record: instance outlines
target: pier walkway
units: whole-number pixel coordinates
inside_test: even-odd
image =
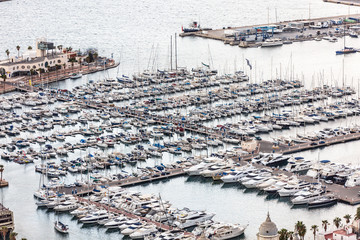
[[[79,187],[67,188],[63,187],[58,190],[59,192],[67,194],[71,194],[76,190],[77,195],[84,195],[88,194],[93,191],[93,189],[97,186],[103,185],[116,186],[126,187],[141,184],[147,183],[160,180],[164,180],[178,176],[184,175],[185,173],[182,168],[177,168],[173,169],[166,169],[166,174],[162,175],[158,172],[159,176],[150,175],[145,177],[141,176],[136,177],[132,177],[110,182],[101,183],[94,185],[87,185]]]
[[[89,204],[96,205],[97,207],[105,209],[113,213],[120,214],[132,219],[136,219],[147,222],[147,223],[155,225],[158,229],[161,229],[165,231],[172,230],[182,230],[178,228],[175,228],[166,224],[150,220],[150,219],[133,214],[121,209],[116,208],[107,206],[106,204],[102,204],[97,202],[95,202],[79,197],[78,198],[79,202],[85,202]],[[193,234],[189,232],[185,231],[184,230],[185,235],[190,236],[194,235]]]
[[[359,194],[360,190],[360,186],[350,187],[352,188],[347,188],[343,185],[335,184],[331,184],[325,183],[323,179],[319,180],[306,175],[297,175],[298,179],[312,183],[320,182],[322,185],[326,187],[326,192],[334,195],[338,200],[338,201],[346,203],[351,205],[355,205],[360,204],[360,196]],[[271,170],[272,170],[274,175],[280,174],[284,174],[288,176],[291,176],[295,174],[293,173],[279,169],[274,169],[270,167],[262,165],[263,164],[252,164],[259,169],[263,169],[265,168]]]
[[[0,85],[0,94],[17,90],[29,92],[32,92],[36,85],[47,84],[60,81],[65,80],[70,78],[70,74],[80,72],[84,75],[117,67],[119,63],[112,62],[102,66],[80,66],[82,67],[77,66],[72,68],[68,68],[64,70],[63,69],[50,72],[42,73],[40,75],[24,76],[17,78],[12,79],[8,79],[4,82],[5,81],[1,81],[3,86]],[[30,86],[30,80],[33,87]]]

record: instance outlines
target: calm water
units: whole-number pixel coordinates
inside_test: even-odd
[[[287,0],[254,2],[249,0],[237,1],[207,1],[173,0],[165,2],[157,0],[127,1],[83,1],[68,1],[14,0],[10,2],[0,3],[1,14],[0,27],[4,35],[0,39],[0,59],[6,58],[5,50],[10,48],[11,54],[16,54],[15,45],[21,45],[21,52],[34,43],[35,38],[44,36],[58,45],[70,46],[74,49],[84,49],[88,47],[98,47],[100,55],[110,56],[113,52],[116,60],[121,59],[119,74],[131,74],[147,68],[152,69],[169,67],[169,48],[170,36],[180,31],[182,25],[186,26],[191,20],[200,20],[201,25],[216,28],[264,23],[268,21],[268,6],[270,22],[275,21],[275,7],[278,21],[309,17],[309,2],[311,17],[333,16],[360,12],[357,8],[325,3],[319,0],[303,1]],[[244,66],[243,58],[248,58],[254,67],[251,73],[246,69],[253,83],[276,76],[290,77],[290,69],[294,68],[294,75],[303,81],[308,88],[324,83],[342,85],[343,60],[345,68],[346,83],[357,88],[358,82],[360,55],[336,56],[334,51],[342,48],[342,41],[335,43],[323,42],[303,42],[276,48],[263,49],[259,48],[243,49],[229,46],[217,41],[189,37],[178,39],[179,66],[197,67],[203,62],[211,62],[211,56],[215,67],[221,72],[231,72]],[[163,198],[170,201],[174,206],[201,209],[216,213],[215,219],[228,222],[249,223],[245,238],[249,240],[254,239],[259,226],[264,220],[268,209],[279,228],[285,227],[291,230],[296,220],[302,220],[309,226],[316,224],[320,225],[322,219],[327,219],[331,222],[334,217],[354,212],[356,207],[339,204],[328,210],[291,209],[287,202],[267,198],[255,192],[246,192],[237,185],[225,186],[195,178],[183,177],[167,181],[133,188],[146,193],[161,193]],[[52,222],[56,219],[53,213],[45,210],[37,210],[32,194],[38,188],[39,174],[34,172],[34,165],[22,166],[0,160],[5,166],[4,177],[11,182],[9,188],[0,189],[1,199],[5,205],[14,211],[16,228],[20,236],[30,239],[119,239],[119,233],[106,233],[103,228],[92,227],[84,229],[67,215],[59,216],[69,224],[71,230],[69,236],[63,237],[55,233]],[[350,162],[357,165],[360,151],[356,142],[332,146],[319,150],[300,153],[308,159],[329,159],[336,162]],[[69,80],[59,83],[60,88],[68,88],[83,83],[88,79],[101,79],[105,73],[98,73],[74,82]],[[349,46],[360,47],[360,41],[356,39],[348,39]],[[349,124],[346,120],[339,123],[328,123],[321,126],[335,126]],[[164,155],[163,162],[170,162],[176,160],[170,155]],[[118,69],[112,69],[108,74],[116,77]],[[315,131],[318,125],[308,127],[306,131]],[[116,150],[129,151],[123,145]],[[291,130],[284,134],[293,134],[298,130]],[[351,122],[358,122],[358,118],[351,118]],[[75,152],[71,157],[79,156],[80,152]],[[277,136],[282,133],[275,133],[267,137]],[[153,165],[155,161],[149,160],[148,164]]]

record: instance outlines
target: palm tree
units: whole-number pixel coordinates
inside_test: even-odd
[[[287,238],[290,240],[293,240],[293,236],[294,232],[293,231],[289,231],[287,234]]]
[[[299,234],[299,236],[300,236],[302,240],[304,240],[304,237],[306,233],[306,228],[305,224],[301,221],[298,221],[295,226],[295,228]]]
[[[63,45],[58,45],[57,47],[60,52],[62,51]]]
[[[333,222],[337,229],[340,227],[341,219],[342,218],[336,217],[333,221]]]
[[[11,232],[10,236],[10,240],[16,240],[16,236],[19,234],[15,232]]]
[[[82,66],[81,67],[82,60],[81,56],[78,61],[79,62],[80,70],[81,72],[81,68]]]
[[[18,52],[18,56],[19,58],[19,53],[20,47],[21,46],[17,45],[16,48]]]
[[[2,182],[3,178],[2,179],[3,175],[4,167],[3,165],[0,165],[0,184]]]
[[[349,224],[350,223],[351,215],[349,214],[347,214],[342,218],[346,219],[346,224]]]
[[[317,231],[318,231],[318,226],[316,225],[312,225],[311,228],[312,232],[313,230],[314,240],[315,240]]]
[[[6,239],[6,236],[8,232],[8,227],[4,226],[2,227],[1,228],[1,234],[4,240]]]
[[[358,207],[356,213],[357,214],[353,217],[357,220],[360,220],[360,207]]]
[[[3,93],[5,93],[5,84],[7,77],[7,75],[6,74],[2,74],[1,77],[3,80]]]
[[[41,77],[42,73],[41,75],[42,68],[40,68],[36,70],[38,72],[40,81],[41,83]]]
[[[28,49],[29,51],[32,50],[32,46],[28,46]]]
[[[279,236],[279,240],[287,240],[287,236],[288,232],[287,229],[283,229],[285,228],[281,229],[282,230],[278,231]]]
[[[10,62],[9,56],[10,52],[8,48],[5,52],[7,55],[9,62]]]
[[[322,227],[324,228],[324,232],[328,231],[327,230],[327,227],[329,224],[327,220],[322,220]]]

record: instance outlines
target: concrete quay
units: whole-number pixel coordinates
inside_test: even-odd
[[[286,26],[289,24],[302,24],[304,27],[298,31],[294,31],[278,33],[274,34],[274,38],[286,39],[292,42],[308,41],[316,39],[316,37],[319,30],[322,36],[326,36],[330,31],[333,36],[342,37],[343,33],[335,33],[333,28],[340,28],[344,25],[334,25],[334,27],[322,28],[311,28],[308,26],[314,26],[320,22],[325,22],[331,20],[345,19],[350,17],[353,18],[360,18],[360,14],[352,14],[350,15],[344,15],[307,19],[301,19],[285,21],[273,23],[263,24],[259,24],[235,27],[227,27],[222,29],[206,30],[194,32],[184,33],[179,34],[179,36],[184,37],[189,36],[193,36],[223,41],[225,44],[229,44],[234,46],[245,47],[257,47],[261,46],[263,40],[261,32],[258,32],[258,39],[255,38],[255,28],[259,27],[274,26]],[[245,37],[247,41],[240,41],[238,36],[236,40],[233,35],[227,32],[241,32],[243,33],[240,38]],[[357,1],[355,0],[343,0],[344,2],[348,1],[354,3]],[[346,26],[350,26],[355,23],[346,23],[345,22]],[[330,1],[339,2],[336,0],[328,0]],[[267,35],[271,36],[271,32]],[[358,3],[359,7],[360,5],[359,1]]]
[[[86,195],[91,193],[94,188],[98,185],[98,186],[103,185],[116,186],[127,187],[139,184],[142,184],[151,182],[155,181],[164,180],[175,177],[184,175],[185,173],[182,168],[177,168],[175,169],[171,169],[167,170],[167,174],[154,177],[150,175],[146,178],[141,179],[141,177],[134,177],[126,178],[121,180],[109,182],[90,185],[91,186],[87,185],[79,187],[67,188],[63,187],[58,190],[59,192],[67,194],[71,194],[76,190],[77,195],[80,196]]]
[[[119,63],[112,62],[103,66],[84,66],[80,67],[78,66],[70,68],[63,70],[63,69],[55,71],[43,73],[39,75],[28,76],[20,77],[3,82],[0,86],[0,94],[1,94],[18,90],[19,91],[32,92],[36,85],[48,84],[51,83],[65,80],[70,78],[70,74],[74,73],[78,73],[80,72],[84,75],[106,70],[117,67]],[[30,80],[32,86],[29,85]]]
[[[100,208],[108,210],[110,212],[115,213],[120,215],[120,214],[132,219],[136,219],[147,222],[147,223],[155,225],[158,229],[161,229],[165,231],[172,230],[181,230],[177,228],[175,228],[166,224],[150,220],[150,219],[133,214],[125,211],[121,209],[113,208],[115,207],[110,207],[105,204],[100,204],[102,203],[95,202],[79,197],[78,198],[79,202],[86,202],[86,203],[94,205]],[[189,232],[185,231],[184,230],[184,234],[187,236],[193,236],[193,234]]]
[[[322,0],[325,2],[340,4],[354,6],[360,6],[360,2],[357,0]]]

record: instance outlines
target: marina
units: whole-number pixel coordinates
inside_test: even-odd
[[[360,169],[358,162],[360,133],[358,122],[360,112],[359,87],[357,68],[359,43],[358,39],[359,11],[351,2],[310,1],[306,3],[281,1],[269,5],[250,2],[174,2],[168,5],[155,0],[145,3],[104,1],[100,4],[84,1],[49,4],[58,14],[51,13],[39,0],[25,4],[15,0],[1,3],[5,10],[1,25],[6,35],[0,42],[4,49],[0,53],[0,137],[1,205],[9,232],[4,238],[5,228],[0,234],[0,239],[42,239],[44,235],[49,239],[222,239],[332,239],[340,235],[352,240],[359,233]],[[303,233],[302,224],[306,224],[307,234]],[[19,22],[12,20],[21,14]]]

